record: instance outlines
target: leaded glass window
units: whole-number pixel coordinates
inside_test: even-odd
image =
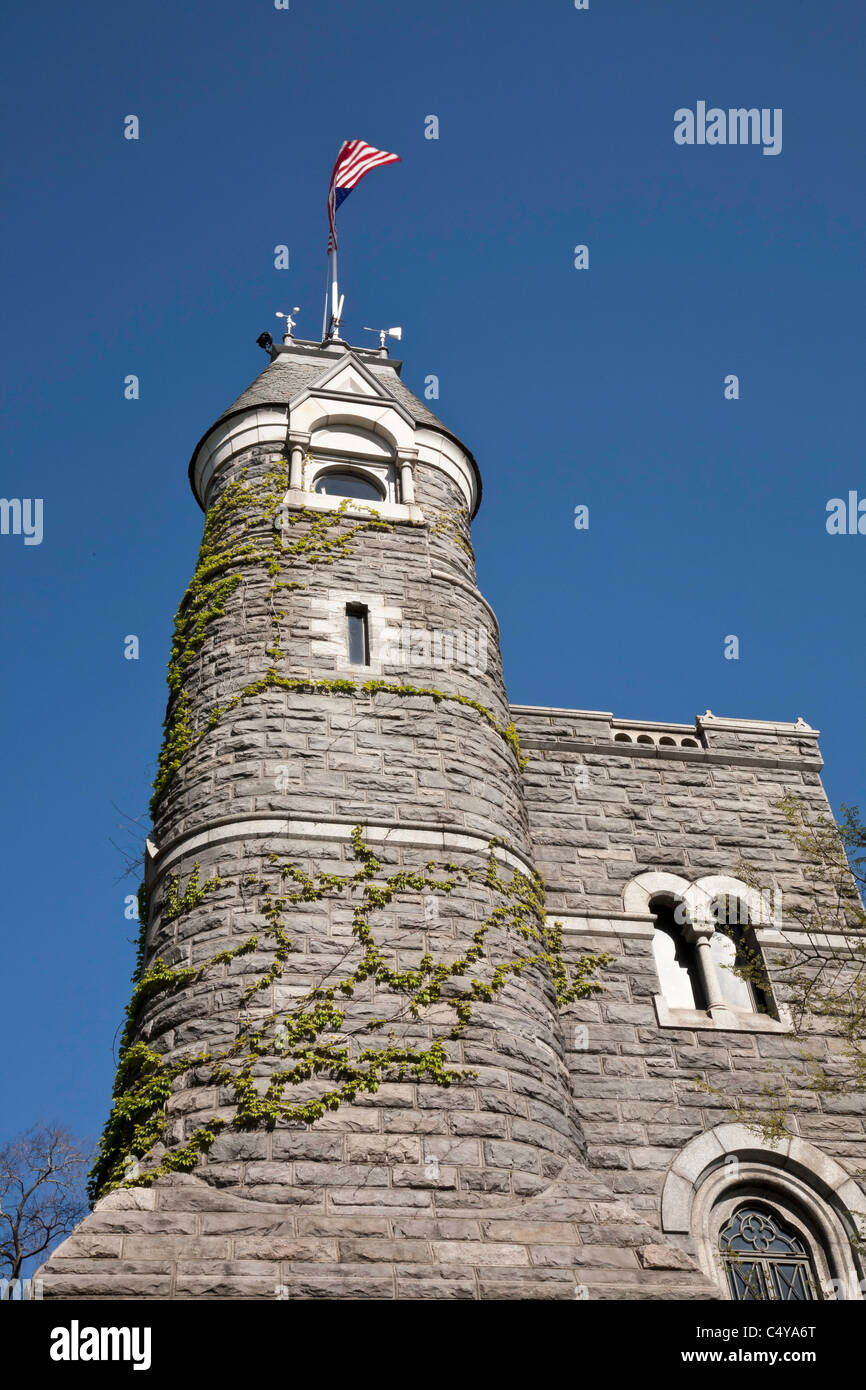
[[[818,1286],[809,1252],[798,1234],[777,1215],[747,1204],[739,1208],[720,1231],[719,1246],[725,1267],[731,1298],[737,1301],[805,1301],[819,1298]]]

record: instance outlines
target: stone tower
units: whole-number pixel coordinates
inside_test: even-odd
[[[190,464],[191,487],[206,516],[198,565],[178,611],[169,667],[169,697],[141,900],[141,951],[110,1116],[94,1178],[95,1209],[41,1271],[47,1298],[716,1298],[721,1288],[699,1250],[675,1167],[727,1152],[717,1136],[686,1160],[704,1117],[666,1091],[672,1075],[699,1063],[696,1032],[740,1026],[714,997],[698,1019],[660,1006],[652,950],[655,898],[709,868],[697,853],[647,855],[646,791],[655,779],[682,802],[709,778],[795,756],[819,790],[814,736],[778,725],[757,759],[742,752],[751,734],[733,720],[656,729],[578,712],[508,707],[495,616],[476,586],[469,524],[480,502],[481,480],[472,454],[404,385],[388,352],[285,338],[260,376],[201,438]],[[604,994],[595,993],[600,951],[613,961]],[[557,917],[550,915],[538,866],[550,880]],[[670,1056],[653,1029],[681,1050]]]

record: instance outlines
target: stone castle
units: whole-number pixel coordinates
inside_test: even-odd
[[[203,436],[190,462],[191,487],[207,518],[198,566],[178,612],[169,670],[169,700],[141,898],[141,950],[113,1102],[94,1178],[95,1208],[40,1271],[47,1299],[685,1299],[862,1297],[856,1235],[866,1194],[855,1175],[864,1154],[863,1106],[804,1096],[793,1138],[766,1142],[730,1108],[798,1053],[775,967],[785,948],[786,906],[812,891],[776,803],[793,792],[816,814],[827,813],[816,731],[806,724],[703,716],[688,726],[621,719],[604,712],[508,705],[495,615],[477,588],[469,526],[482,497],[479,469],[469,449],[405,386],[388,350],[299,341],[287,334],[255,381]],[[730,969],[747,947],[764,962],[764,988]],[[758,865],[774,892],[761,892],[736,874],[741,855]]]

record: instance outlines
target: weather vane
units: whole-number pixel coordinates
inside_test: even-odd
[[[380,349],[385,348],[386,344],[385,340],[387,336],[394,338],[399,341],[402,337],[402,327],[394,327],[386,329],[377,329],[364,326],[363,331],[375,332],[379,334],[379,339]]]
[[[284,313],[280,311],[276,311],[275,316],[286,320],[286,336],[292,337],[292,331],[296,322],[292,315],[299,313],[299,306],[295,306],[288,312]]]

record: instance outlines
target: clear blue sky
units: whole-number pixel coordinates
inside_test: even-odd
[[[131,5],[89,0],[76,5],[18,6],[5,18],[2,101],[8,213],[3,310],[4,453],[0,496],[44,498],[43,544],[2,535],[3,891],[2,1130],[11,1135],[43,1114],[95,1138],[109,1109],[114,1037],[129,990],[134,925],[123,919],[124,894],[136,891],[119,848],[139,854],[162,722],[172,615],[193,568],[202,518],[187,485],[188,455],[205,428],[266,364],[254,338],[278,327],[273,311],[300,304],[298,335],[316,337],[321,325],[328,177],[340,141],[356,136],[401,154],[403,163],[371,174],[340,211],[346,335],[358,343],[362,324],[403,324],[404,379],[420,394],[427,374],[440,376],[438,412],[477,454],[486,491],[475,529],[481,588],[498,612],[513,701],[611,710],[621,716],[686,722],[699,712],[810,722],[821,728],[830,801],[866,804],[863,625],[866,536],[827,536],[826,501],[866,487],[863,445],[865,22],[862,0],[596,0],[582,13],[569,0],[293,1],[287,13],[266,0],[163,0]],[[708,105],[783,108],[783,151],[774,158],[753,147],[677,147],[673,139],[675,109]],[[127,373],[141,377],[140,401],[122,398]],[[123,140],[123,118],[139,115],[141,140]],[[573,269],[575,244],[590,245],[590,270]],[[590,505],[590,531],[573,529],[576,504]],[[274,270],[276,244],[290,245],[291,270]],[[722,398],[727,373],[740,376],[740,401]],[[140,637],[140,661],[123,660],[123,638]],[[724,660],[725,635],[740,636],[740,660]],[[424,140],[427,115],[440,117],[440,140]]]

